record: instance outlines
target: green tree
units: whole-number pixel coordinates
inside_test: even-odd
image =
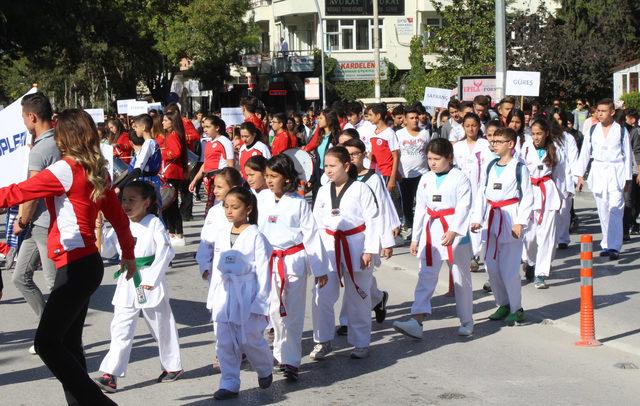
[[[402,80],[406,87],[404,96],[410,103],[415,101],[422,100],[427,81],[427,74],[424,61],[424,51],[422,38],[415,36],[410,43],[410,51],[409,60],[411,68]]]

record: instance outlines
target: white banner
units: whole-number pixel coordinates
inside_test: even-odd
[[[117,100],[117,113],[120,114],[128,114],[128,105],[130,102],[134,102],[137,100],[133,99],[127,99],[123,100]]]
[[[221,118],[227,126],[239,125],[244,122],[244,117],[242,113],[242,108],[221,108]]]
[[[134,117],[141,114],[147,114],[148,112],[149,107],[149,103],[145,101],[133,101],[128,103],[127,110],[127,115]]]
[[[318,77],[312,77],[304,79],[305,100],[320,100],[320,81]]]
[[[161,102],[156,102],[152,103],[149,103],[148,106],[148,110],[154,109],[158,111],[159,112],[164,112],[163,107]]]
[[[85,109],[85,113],[86,111],[92,118],[95,124],[102,123],[104,123],[104,109],[100,108],[96,108],[98,109]]]
[[[113,178],[113,148],[111,145],[102,143],[100,145],[100,149],[103,156],[107,161],[108,163],[108,171],[111,178],[112,180]]]
[[[422,103],[425,107],[441,107],[446,108],[451,97],[452,90],[448,89],[426,87],[425,89],[424,96]]]
[[[0,187],[3,187],[26,180],[28,169],[28,164],[29,144],[31,144],[31,136],[24,125],[22,114],[21,97],[0,112],[0,174]],[[35,93],[37,88],[32,88],[27,94]]]
[[[524,71],[506,71],[506,79],[505,94],[513,96],[525,96],[538,97],[541,83],[540,72]]]

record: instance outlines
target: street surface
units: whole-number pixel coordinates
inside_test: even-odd
[[[598,258],[599,227],[591,193],[582,193],[576,200],[576,208],[581,220],[581,232],[594,234],[594,289],[596,336],[604,345],[596,348],[581,348],[573,345],[579,338],[579,235],[573,235],[571,248],[557,253],[547,290],[537,290],[531,285],[523,286],[523,302],[527,320],[523,325],[510,328],[486,318],[494,310],[493,297],[482,290],[487,273],[473,273],[475,333],[472,337],[462,338],[455,335],[458,326],[453,299],[445,296],[448,284],[447,272],[441,271],[432,318],[426,321],[423,340],[411,339],[394,332],[392,321],[408,317],[417,276],[417,260],[408,253],[408,247],[397,248],[394,256],[377,271],[378,286],[390,293],[388,318],[382,325],[373,322],[371,357],[364,360],[350,360],[346,337],[336,337],[333,355],[323,362],[312,362],[305,355],[298,383],[290,384],[277,375],[271,388],[263,391],[258,388],[256,375],[248,367],[241,373],[242,385],[239,399],[225,402],[230,405],[286,404],[327,405],[367,404],[374,405],[467,405],[471,404],[516,405],[614,405],[639,404],[640,369],[618,368],[617,364],[640,367],[640,235],[624,246],[619,262],[609,262]],[[193,257],[198,243],[203,204],[196,204],[196,218],[186,227],[187,247],[179,249],[168,275],[173,310],[179,330],[184,376],[174,383],[154,383],[160,371],[156,345],[144,322],[140,319],[127,376],[118,380],[118,392],[110,397],[120,405],[210,405],[219,381],[219,371],[214,370],[214,337],[205,304],[207,286],[200,278]],[[61,387],[38,357],[28,355],[37,324],[34,314],[12,284],[10,272],[4,270],[5,292],[0,307],[0,405],[65,405]],[[112,267],[106,269],[103,284],[93,297],[84,332],[84,342],[90,374],[93,378],[109,344],[109,327],[112,316],[111,300],[115,287]],[[307,355],[312,347],[310,309],[307,310],[303,350]],[[43,286],[43,275],[38,271],[35,282]]]

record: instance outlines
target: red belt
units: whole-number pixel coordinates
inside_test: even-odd
[[[287,314],[282,298],[286,279],[284,263],[284,256],[292,255],[305,249],[302,243],[284,250],[273,250],[271,256],[269,265],[270,273],[270,281],[273,273],[273,262],[275,257],[279,259],[277,268],[280,281],[279,298],[280,307],[279,308],[280,316],[284,318]]]
[[[444,233],[448,232],[449,227],[445,217],[446,216],[455,214],[455,208],[450,208],[436,211],[429,208],[427,208],[427,212],[430,217],[427,223],[426,228],[426,266],[432,266],[432,249],[431,234],[430,229],[432,224],[434,220],[439,219],[441,223]],[[451,266],[453,263],[453,259],[452,244],[447,247],[448,255],[448,259]]]
[[[351,257],[348,242],[346,237],[364,232],[366,229],[365,223],[353,229],[343,231],[341,230],[334,230],[326,229],[326,233],[334,237],[334,247],[337,271],[341,286],[344,287],[342,281],[341,258],[342,249],[344,249],[345,262],[351,280],[358,294],[364,299],[365,299],[367,295],[357,284],[355,280]]]
[[[533,186],[535,186],[539,187],[542,194],[542,203],[541,210],[538,221],[538,225],[540,225],[541,224],[545,208],[546,198],[546,191],[545,182],[552,179],[549,175],[547,175],[540,178],[531,178],[531,182]]]
[[[502,212],[501,208],[510,205],[515,204],[519,202],[519,198],[511,198],[513,199],[504,200],[495,202],[490,200],[487,201],[491,207],[489,215],[488,223],[487,238],[487,246],[490,239],[491,233],[491,229],[495,210],[497,210],[500,216],[499,226],[499,230],[496,239],[496,243],[494,251],[493,259],[495,260],[497,255],[497,250],[498,240],[501,234],[502,230]],[[487,254],[485,251],[485,260]]]

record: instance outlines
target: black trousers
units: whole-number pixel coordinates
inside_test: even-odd
[[[414,208],[417,190],[421,177],[422,176],[410,178],[404,178],[400,180],[400,188],[402,199],[402,207],[404,218],[404,224],[406,228],[412,228],[414,217]]]
[[[399,182],[396,182],[396,186],[390,193],[391,199],[399,218],[402,220],[403,216],[402,215],[402,209],[403,205],[402,200],[402,196],[400,190],[398,186]],[[383,176],[385,188],[390,178],[390,176]]]
[[[630,187],[630,191],[624,194],[625,200],[625,204],[623,222],[624,232],[627,233],[630,231],[631,227],[637,224],[637,218],[640,213],[640,186],[636,183],[637,175],[633,175]]]
[[[170,179],[166,181],[175,188],[177,194],[173,203],[162,212],[167,226],[168,232],[172,234],[183,234],[183,224],[182,213],[179,207],[179,197],[182,197],[184,190],[187,187],[184,180]],[[187,193],[191,196],[191,195],[187,189]]]
[[[104,270],[101,256],[96,253],[77,260],[58,270],[54,287],[45,306],[35,337],[35,348],[39,356],[62,385],[69,404],[92,405],[116,405],[113,401],[106,397],[88,375],[82,344],[82,334],[90,299],[102,281]]]

